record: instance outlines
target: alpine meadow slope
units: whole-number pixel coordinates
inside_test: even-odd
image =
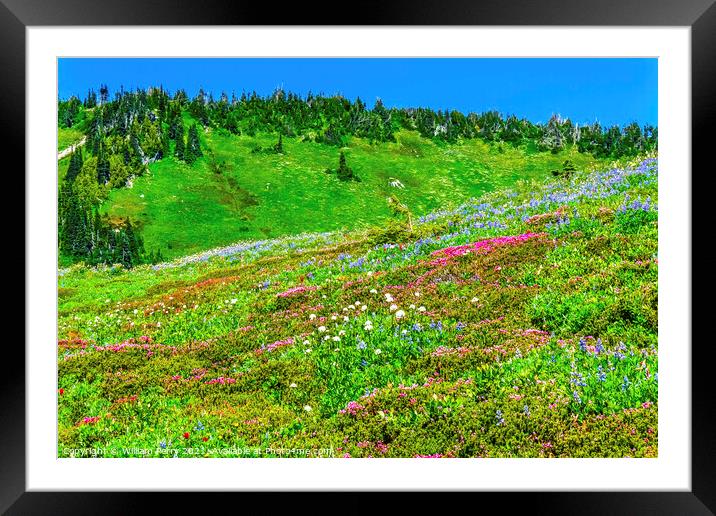
[[[78,263],[59,275],[59,456],[68,456],[77,448],[113,449],[116,456],[288,457],[298,449],[339,457],[656,457],[658,404],[657,319],[657,161],[651,158],[580,171],[566,177],[497,190],[451,209],[416,217],[410,230],[404,215],[396,213],[391,227],[342,233],[317,233],[242,243],[154,265],[86,267]]]
[[[171,95],[161,87],[114,94],[105,85],[82,100],[75,96],[58,102],[58,152],[81,142],[72,153],[58,155],[58,457],[408,457],[658,457],[658,133],[656,127],[581,125],[556,115],[543,124],[492,111],[478,114],[417,108],[401,109],[333,96],[299,96],[279,90],[266,97],[250,94],[214,97],[202,90],[191,100],[182,89]]]

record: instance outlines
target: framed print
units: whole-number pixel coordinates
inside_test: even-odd
[[[707,514],[713,511],[713,442],[707,421],[709,348],[692,336],[691,254],[702,218],[692,217],[692,170],[702,170],[713,103],[715,7],[708,0],[650,6],[547,2],[491,5],[447,3],[358,11],[350,25],[318,24],[303,11],[244,10],[241,5],[104,5],[81,1],[5,3],[2,8],[5,81],[1,83],[8,152],[19,157],[23,133],[26,204],[26,346],[9,349],[3,384],[2,509],[12,514],[75,513],[88,503],[122,514],[150,495],[173,507],[188,506],[178,491],[469,491],[485,495],[516,490],[523,505],[548,504],[553,512],[593,511]]]

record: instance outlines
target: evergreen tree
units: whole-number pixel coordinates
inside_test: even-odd
[[[283,135],[279,134],[279,138],[277,143],[274,146],[274,152],[279,153],[277,154],[282,154],[284,153],[282,141],[282,136]]]
[[[100,102],[101,104],[105,104],[108,102],[109,98],[109,90],[106,84],[100,86]]]
[[[110,180],[111,175],[110,172],[110,164],[109,160],[107,156],[104,152],[100,152],[97,162],[97,179],[98,183],[102,185],[107,184]]]
[[[187,138],[187,142],[185,152],[185,161],[190,164],[203,155],[198,134],[198,130],[196,124],[193,124],[189,129]]]
[[[84,209],[72,187],[72,183],[68,183],[63,190],[64,197],[62,205],[62,210],[59,219],[60,224],[59,233],[59,238],[60,250],[67,255],[72,257],[79,258],[85,257],[88,251],[91,250],[91,241],[92,239],[91,230],[88,226],[88,214]]]
[[[97,104],[97,98],[96,93],[91,88],[89,91],[88,89],[88,94],[84,101],[84,107],[88,109],[90,109],[94,108]]]
[[[170,152],[170,141],[169,136],[167,131],[162,131],[161,138],[161,153],[160,158],[165,157],[163,156],[168,156]]]
[[[347,166],[346,158],[342,150],[339,157],[339,166],[337,171],[336,171],[338,179],[342,181],[358,180],[357,176],[353,172],[351,168]]]
[[[185,151],[184,130],[183,123],[182,125],[180,125],[176,134],[176,142],[175,151],[174,155],[180,160],[185,160]]]
[[[132,230],[131,223],[127,220],[124,227],[120,232],[121,256],[120,263],[126,268],[132,268],[136,254],[134,238]]]
[[[81,148],[79,148],[73,152],[70,157],[70,161],[67,172],[65,178],[66,182],[72,183],[80,172],[82,168],[83,161]]]

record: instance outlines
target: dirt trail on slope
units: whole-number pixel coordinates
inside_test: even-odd
[[[76,148],[85,144],[88,137],[84,136],[83,136],[81,140],[78,142],[59,152],[57,158],[58,161],[62,159],[72,153]]]

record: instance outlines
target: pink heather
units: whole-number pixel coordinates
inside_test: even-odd
[[[277,294],[277,297],[287,297],[304,292],[316,290],[318,288],[315,286],[298,286]]]
[[[232,384],[236,382],[236,378],[229,378],[225,377],[221,376],[223,377],[219,377],[212,379],[208,380],[204,383],[209,384]]]
[[[434,251],[432,254],[433,256],[442,255],[445,257],[438,258],[430,263],[433,265],[445,265],[449,258],[460,256],[472,252],[482,251],[487,253],[497,246],[508,245],[516,245],[533,238],[543,237],[546,233],[533,233],[529,232],[515,236],[507,236],[499,237],[478,241],[473,243],[460,246],[454,246]]]
[[[440,346],[434,350],[430,355],[434,357],[438,357],[450,355],[454,355],[465,356],[473,350],[469,348],[462,346],[458,348],[451,348],[444,346]]]
[[[271,352],[278,348],[290,345],[294,343],[294,339],[290,337],[284,340],[277,341],[266,346],[262,346],[262,347],[253,351],[258,355],[260,355],[267,352]]]
[[[351,401],[346,405],[345,409],[340,410],[338,414],[345,414],[347,413],[351,415],[356,415],[365,409],[365,407],[359,403],[355,401]]]
[[[130,349],[140,349],[148,351],[152,349],[167,349],[172,351],[172,353],[176,353],[176,347],[172,346],[167,346],[160,344],[148,344],[151,342],[151,338],[147,336],[143,336],[138,339],[143,343],[137,343],[135,339],[131,338],[121,343],[104,346],[95,346],[93,350],[98,351],[125,352]]]

